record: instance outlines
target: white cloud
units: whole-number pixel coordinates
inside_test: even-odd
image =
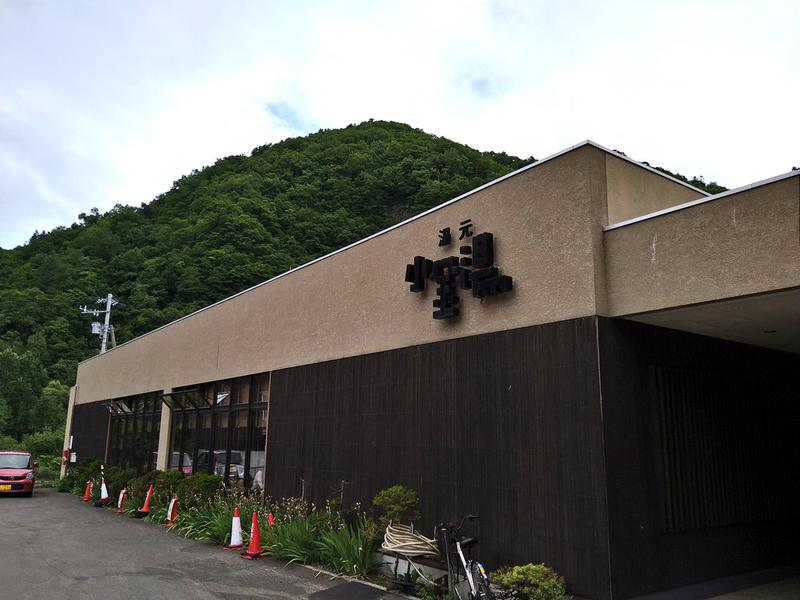
[[[475,147],[540,157],[587,138],[688,175],[702,174],[731,187],[777,174],[800,162],[797,144],[800,127],[792,117],[800,92],[800,75],[794,65],[800,46],[795,30],[800,12],[797,3],[673,2],[563,3],[541,2],[278,2],[64,3],[53,0],[36,3],[0,3],[0,247],[23,243],[34,230],[67,224],[94,205],[104,211],[117,203],[139,204],[168,189],[174,179],[221,157],[322,127],[331,128],[372,118],[400,120]]]

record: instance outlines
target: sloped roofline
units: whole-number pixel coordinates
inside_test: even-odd
[[[605,226],[603,231],[609,231],[678,211],[740,193],[796,176],[800,176],[800,170],[794,170],[782,174],[719,193],[662,209],[623,221]]]
[[[569,147],[484,184],[476,188],[380,231],[282,273],[214,303],[204,307],[125,342],[107,351],[106,354],[183,320],[187,319],[201,312],[205,311],[302,269],[394,230],[501,182],[582,147],[587,146],[593,147],[688,188],[704,196],[709,196],[706,192],[644,164],[636,161],[618,152],[587,139],[579,143]],[[104,355],[98,354],[79,362],[79,366]]]

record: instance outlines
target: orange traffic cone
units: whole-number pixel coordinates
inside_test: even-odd
[[[268,526],[274,526],[275,523],[275,519],[272,513],[270,513],[272,512],[268,513]]]
[[[92,483],[91,481],[87,481],[87,482],[84,495],[82,501],[85,502],[89,502],[91,501],[92,489]]]
[[[169,504],[167,513],[168,517],[168,522],[166,526],[169,530],[175,526],[175,521],[177,517],[178,513],[178,497],[179,496],[175,495]]]
[[[117,514],[124,514],[124,505],[127,499],[127,488],[123,488],[120,493],[118,499],[118,507]]]
[[[137,510],[135,517],[140,519],[149,515],[151,511],[150,507],[150,503],[152,496],[154,487],[152,483],[149,487],[143,507]]]
[[[223,547],[227,550],[236,550],[243,547],[240,516],[238,507],[235,507],[232,519],[230,544]]]
[[[253,560],[257,559],[260,556],[266,552],[261,546],[260,533],[258,522],[257,513],[253,511],[249,545],[247,550],[241,553],[242,558]]]

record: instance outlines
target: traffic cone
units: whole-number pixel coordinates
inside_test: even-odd
[[[118,507],[117,514],[124,514],[124,507],[123,509],[124,504],[127,499],[127,488],[123,488],[120,493],[118,499]]]
[[[258,522],[257,513],[253,511],[249,545],[247,550],[241,553],[242,558],[254,560],[266,552],[261,546],[260,533]]]
[[[149,515],[151,511],[150,507],[150,503],[152,496],[154,487],[152,483],[149,487],[143,507],[137,510],[135,517],[140,519]]]
[[[110,499],[107,487],[104,479],[101,479],[101,497],[99,501],[95,503],[95,507],[102,507],[106,505],[110,502]]]
[[[275,519],[272,513],[270,513],[272,512],[268,513],[268,526],[272,527],[275,523]]]
[[[90,480],[88,480],[86,485],[85,492],[82,501],[85,502],[89,502],[91,501],[92,489],[92,484]]]
[[[240,516],[238,507],[235,507],[232,519],[230,544],[223,547],[227,550],[236,550],[243,547]]]
[[[166,526],[169,530],[175,526],[175,521],[177,517],[178,513],[178,497],[179,496],[175,495],[169,504],[167,513],[168,517],[168,522]]]

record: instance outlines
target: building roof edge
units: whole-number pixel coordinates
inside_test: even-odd
[[[608,225],[604,227],[603,231],[609,231],[678,211],[740,193],[796,176],[800,176],[800,170],[794,170],[776,176],[723,192],[670,207],[649,213],[617,223]]]
[[[618,152],[607,148],[593,141],[587,139],[580,142],[488,182],[478,187],[398,223],[317,258],[286,271],[225,298],[172,321],[120,344],[106,352],[106,354],[181,321],[270,283],[276,280],[387,233],[457,202],[489,187],[585,146],[590,146],[629,162],[705,195],[706,193],[688,184],[630,158]],[[79,362],[78,366],[93,360],[104,354],[97,354]]]

